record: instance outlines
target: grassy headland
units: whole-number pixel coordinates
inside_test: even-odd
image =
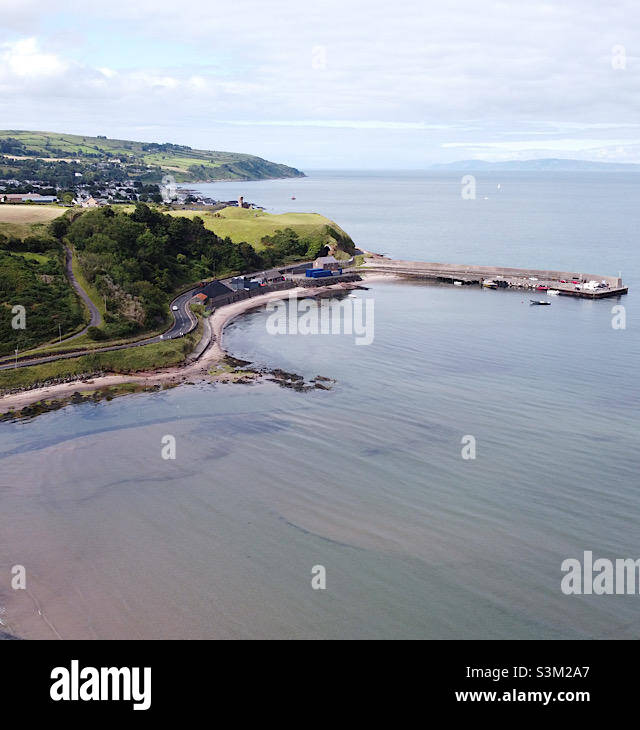
[[[274,236],[277,232],[289,229],[295,231],[300,238],[332,248],[340,248],[348,252],[353,245],[351,238],[336,223],[322,215],[314,213],[295,213],[271,214],[261,210],[233,207],[227,207],[220,211],[210,212],[179,210],[171,212],[171,215],[188,217],[192,219],[197,216],[202,219],[206,228],[223,238],[228,237],[235,243],[248,242],[258,251],[269,247],[269,238]]]
[[[97,162],[108,163],[118,159],[118,164],[153,173],[150,178],[159,180],[163,174],[172,174],[178,182],[187,182],[225,180],[250,180],[276,178],[299,177],[305,175],[297,169],[247,154],[193,149],[187,146],[167,143],[161,144],[112,139],[101,136],[77,135],[34,131],[6,130],[0,132],[0,155],[4,155],[9,169],[12,159],[42,159],[51,162]]]
[[[344,258],[353,253],[355,247],[349,236],[334,222],[318,214],[292,213],[273,215],[263,211],[231,207],[219,211],[174,209],[140,203],[136,205],[109,206],[93,209],[66,209],[55,206],[19,205],[0,205],[0,357],[13,355],[14,349],[37,356],[103,348],[112,345],[129,344],[161,333],[170,323],[169,301],[178,293],[198,281],[265,269],[296,261],[310,259],[328,251]],[[28,387],[34,383],[100,371],[129,372],[173,365],[185,358],[184,339],[110,352],[88,354],[40,365],[0,372],[0,389]],[[64,338],[79,331],[88,322],[88,313],[64,273],[64,245],[73,250],[72,266],[75,278],[101,312],[104,322],[71,342],[57,343],[59,330]],[[27,310],[27,329],[13,329],[13,306],[22,304]]]

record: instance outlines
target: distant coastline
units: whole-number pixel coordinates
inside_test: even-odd
[[[576,172],[588,172],[592,171],[613,172],[621,171],[626,172],[640,172],[640,164],[597,161],[562,158],[543,158],[539,159],[498,161],[493,162],[479,159],[472,159],[443,163],[434,164],[428,169],[444,171],[494,171],[507,172],[511,171]]]
[[[305,173],[286,164],[273,162],[252,154],[195,149],[186,145],[114,139],[105,136],[77,135],[44,131],[10,130],[0,130],[0,168],[3,159],[18,164],[40,161],[50,166],[58,163],[75,165],[73,172],[82,175],[90,169],[94,171],[105,165],[111,169],[126,172],[128,177],[157,182],[165,175],[172,175],[178,183],[205,182],[216,182],[224,180],[242,181],[304,177]],[[33,169],[28,172],[33,178]],[[12,176],[17,174],[14,169]]]

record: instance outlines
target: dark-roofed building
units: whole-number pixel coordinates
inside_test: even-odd
[[[213,281],[208,284],[202,289],[202,293],[206,295],[210,299],[214,299],[218,297],[228,295],[233,293],[231,289],[225,285],[218,281]]]

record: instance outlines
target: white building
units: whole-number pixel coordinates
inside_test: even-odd
[[[337,259],[333,256],[329,255],[329,256],[318,257],[315,261],[314,259],[313,268],[325,269],[323,268],[331,268],[333,264],[337,264],[338,263]]]

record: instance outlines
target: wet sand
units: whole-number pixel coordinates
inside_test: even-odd
[[[210,368],[223,360],[227,354],[222,345],[223,329],[234,319],[248,311],[261,307],[270,301],[291,297],[313,297],[328,291],[340,291],[355,288],[357,284],[343,282],[334,285],[310,288],[302,287],[269,293],[220,307],[215,310],[209,320],[212,332],[212,341],[197,362],[183,364],[169,368],[141,372],[130,375],[121,375],[115,374],[47,386],[10,394],[0,397],[0,413],[18,409],[45,400],[64,399],[74,394],[132,383],[148,387],[159,385],[177,385],[181,383],[205,379]],[[386,280],[395,275],[375,274],[367,277],[365,281]]]

